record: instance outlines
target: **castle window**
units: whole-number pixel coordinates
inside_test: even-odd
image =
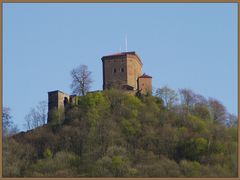
[[[124,68],[121,68],[120,71],[123,72],[124,72]]]
[[[114,68],[113,71],[115,74],[117,72],[116,68]]]

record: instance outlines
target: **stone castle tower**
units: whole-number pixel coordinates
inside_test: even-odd
[[[48,109],[50,110],[56,108],[56,109],[63,108],[65,107],[69,100],[70,96],[67,94],[61,91],[58,90],[54,91],[48,92]]]
[[[52,119],[50,117],[52,113],[54,113],[56,114],[57,112],[60,113],[59,110],[62,110],[63,115],[64,113],[64,109],[65,109],[67,105],[71,104],[75,104],[76,99],[76,95],[69,95],[61,91],[57,90],[55,91],[48,92],[48,123],[52,123],[51,122]]]
[[[143,94],[151,93],[152,91],[152,77],[145,74],[142,75],[142,67],[143,65],[139,56],[134,52],[121,52],[123,53],[114,54],[102,57],[103,73],[103,89],[114,87],[137,92],[138,91]]]

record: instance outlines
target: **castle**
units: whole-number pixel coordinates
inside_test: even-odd
[[[114,87],[115,87],[131,91],[136,93],[138,91],[143,94],[151,93],[152,89],[152,77],[145,74],[142,74],[142,65],[143,65],[139,56],[134,52],[124,52],[122,53],[121,53],[105,56],[102,57],[103,73],[103,89]]]
[[[147,94],[151,94],[152,90],[152,77],[148,75],[142,73],[142,68],[143,64],[140,58],[135,51],[130,52],[125,52],[104,56],[101,58],[102,62],[103,80],[103,90],[111,88],[116,88],[124,90],[132,94],[141,94],[145,95]],[[55,91],[48,92],[48,124],[51,120],[49,118],[51,111],[63,109],[65,108],[67,104],[77,104],[77,95],[69,95],[61,91],[57,90]]]

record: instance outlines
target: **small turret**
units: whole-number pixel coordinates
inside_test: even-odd
[[[148,75],[147,76],[144,72],[144,74],[138,78],[138,89],[140,93],[145,95],[148,94],[152,94],[152,77]]]

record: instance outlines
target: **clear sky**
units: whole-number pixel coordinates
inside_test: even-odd
[[[11,107],[14,122],[23,130],[24,118],[31,108],[36,106],[38,102],[43,100],[47,101],[47,92],[58,89],[70,94],[70,85],[71,81],[70,72],[73,68],[81,64],[86,64],[92,72],[93,83],[92,90],[102,90],[102,71],[101,56],[119,52],[120,48],[125,52],[125,38],[127,34],[128,44],[128,51],[136,51],[143,61],[143,71],[153,77],[153,89],[166,85],[176,90],[180,88],[189,88],[206,97],[212,97],[221,101],[231,113],[237,114],[237,3],[146,3],[140,4],[125,3],[115,3],[111,4],[105,3],[31,3],[3,3],[3,105]]]

